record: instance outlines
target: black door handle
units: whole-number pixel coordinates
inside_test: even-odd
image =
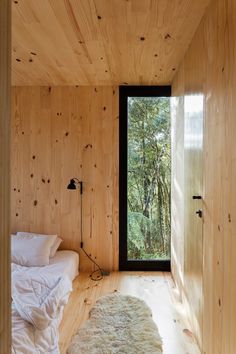
[[[198,195],[194,195],[193,197],[192,195],[192,199],[202,199],[202,197]]]
[[[197,213],[199,217],[202,218],[202,210],[198,209],[200,210],[196,211],[196,215]]]

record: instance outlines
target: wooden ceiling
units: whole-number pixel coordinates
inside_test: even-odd
[[[12,85],[116,85],[125,84],[144,85],[167,84],[171,83],[173,76],[189,45],[196,29],[210,0],[14,0],[12,4]]]

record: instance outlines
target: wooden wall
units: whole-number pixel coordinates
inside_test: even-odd
[[[11,205],[12,234],[20,230],[53,234],[58,234],[64,241],[61,248],[79,250],[80,240],[80,191],[67,190],[67,184],[71,178],[76,177],[84,182],[83,207],[82,206],[84,248],[105,269],[117,269],[118,263],[118,87],[99,87],[14,87],[12,94],[12,145],[11,168],[12,181],[11,198]],[[81,253],[81,270],[88,270],[93,269],[90,262]]]
[[[173,134],[179,146],[178,151],[183,152],[183,137],[184,101],[189,94],[203,94],[204,100],[204,114],[205,124],[204,129],[203,216],[203,250],[202,254],[203,270],[203,297],[202,352],[206,354],[234,354],[236,346],[236,309],[235,305],[236,291],[236,259],[235,255],[236,247],[236,141],[236,103],[235,99],[236,89],[236,63],[235,59],[236,47],[236,4],[234,0],[213,0],[200,25],[182,64],[173,82],[173,94],[176,98],[176,109],[179,113]],[[183,228],[182,212],[178,213],[177,208],[173,216],[173,247],[172,251],[175,256],[172,261],[173,273],[177,283],[187,298],[189,293],[184,270],[187,266],[186,245],[182,243],[186,241],[186,232]],[[173,189],[173,205],[178,205],[180,195],[185,195],[187,186],[183,182],[184,174],[187,168],[182,161],[176,173],[180,182],[177,188]],[[196,251],[191,243],[191,235],[189,235],[189,251],[194,259]],[[184,260],[180,259],[184,248]],[[195,302],[199,300],[197,292]],[[182,269],[178,264],[183,264]]]
[[[10,353],[10,341],[11,331],[10,308],[11,300],[10,289],[10,244],[9,239],[10,211],[10,173],[10,165],[9,167],[10,156],[10,82],[11,42],[11,6],[9,0],[2,0],[0,3],[0,285],[1,283],[0,292],[0,353],[5,354]]]

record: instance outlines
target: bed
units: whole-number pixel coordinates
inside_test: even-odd
[[[50,258],[49,264],[41,267],[34,267],[24,266],[12,263],[12,353],[17,354],[59,354],[58,341],[58,328],[62,318],[63,311],[72,290],[72,281],[78,275],[79,259],[77,252],[65,250],[56,252],[54,257]]]

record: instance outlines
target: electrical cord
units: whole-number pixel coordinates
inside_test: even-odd
[[[99,281],[103,279],[103,272],[99,265],[92,259],[84,249],[85,248],[81,247],[82,250],[88,258],[88,259],[98,268],[94,270],[90,275],[91,280],[95,281]],[[96,276],[94,275],[97,273],[99,273],[97,272],[101,273]]]

